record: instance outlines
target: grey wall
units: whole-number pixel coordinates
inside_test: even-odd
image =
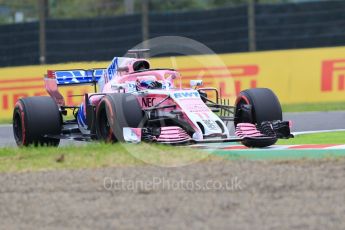
[[[256,5],[256,28],[257,50],[263,50],[288,49],[333,46],[340,46],[345,45],[345,1],[329,1],[325,2],[312,2],[296,4],[288,4]],[[108,60],[115,56],[123,55],[128,49],[141,42],[141,15],[136,15],[106,18],[67,20],[47,20],[47,62],[52,63],[76,61],[87,61]],[[218,53],[241,52],[248,52],[247,11],[247,6],[238,6],[240,7],[201,11],[158,13],[151,13],[149,17],[150,21],[150,37],[169,35],[189,37],[203,43]],[[0,66],[10,66],[34,64],[38,64],[39,60],[38,29],[38,23],[24,23],[19,24],[0,26]]]

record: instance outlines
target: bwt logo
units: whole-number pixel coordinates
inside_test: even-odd
[[[95,80],[97,81],[102,77],[104,70],[102,69],[97,69],[95,70],[78,70],[60,71],[56,71],[55,73],[58,84],[62,85],[66,84],[77,83],[91,83]]]
[[[55,72],[56,76],[57,79],[82,78],[92,78],[93,75],[96,78],[100,78],[103,74],[104,70],[102,69],[96,69],[94,70],[77,70],[61,71],[57,71]]]
[[[174,97],[177,98],[188,98],[195,97],[199,97],[199,93],[197,92],[176,92],[178,93],[174,93]]]
[[[116,56],[112,61],[111,65],[107,68],[108,80],[111,80],[116,72],[118,65],[118,59]]]
[[[332,82],[336,81],[338,91],[345,91],[345,59],[339,59],[337,60],[326,60],[322,62],[322,66],[321,85],[321,91],[326,92],[333,91],[333,87],[334,83]]]

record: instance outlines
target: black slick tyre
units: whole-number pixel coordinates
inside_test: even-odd
[[[123,128],[126,127],[137,128],[140,124],[144,117],[143,112],[139,103],[137,99],[134,95],[123,93],[117,93],[113,94],[109,94],[103,97],[97,107],[96,112],[96,131],[97,139],[102,141],[109,142],[115,142],[119,141],[122,142],[124,141],[123,132]]]
[[[29,97],[20,99],[16,104],[14,109],[13,116],[13,131],[16,143],[19,146],[28,146],[32,145],[36,146],[40,145],[49,146],[58,146],[61,140],[57,137],[61,134],[62,124],[62,119],[61,114],[57,105],[54,100],[50,97],[46,96],[37,96],[35,97]]]

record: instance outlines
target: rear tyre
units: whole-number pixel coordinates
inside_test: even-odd
[[[248,89],[241,92],[237,98],[235,105],[236,109],[235,117],[234,122],[236,127],[238,123],[246,122],[256,124],[260,124],[264,121],[282,120],[282,111],[280,103],[277,97],[273,92],[273,91],[267,88],[255,88],[253,89]],[[246,109],[251,108],[252,109]]]
[[[58,146],[60,142],[60,138],[55,138],[47,137],[47,135],[52,136],[59,136],[61,132],[62,124],[62,119],[61,114],[57,105],[54,100],[50,97],[42,96],[34,97],[23,98],[18,101],[15,106],[13,114],[13,131],[16,143],[19,146],[27,146],[32,145],[36,146],[40,145],[49,146]]]
[[[123,132],[123,127],[130,127],[135,128],[139,127],[140,123],[144,119],[144,115],[140,105],[137,99],[134,95],[130,94],[120,93],[114,94],[109,94],[103,97],[97,107],[96,112],[96,131],[97,139],[107,142],[111,142],[111,143],[119,141],[122,142],[124,141]]]

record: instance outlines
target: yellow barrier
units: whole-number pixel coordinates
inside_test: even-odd
[[[35,96],[48,95],[45,90],[43,78],[48,69],[60,69],[104,67],[108,62],[103,63],[97,62],[93,63],[77,63],[67,64],[51,65],[37,66],[11,67],[0,69],[0,120],[11,118],[14,105],[18,99],[22,97]],[[65,98],[66,102],[70,105],[79,103],[83,99],[79,96],[72,96],[75,95],[80,95],[91,90],[91,88],[87,86],[77,87],[62,87],[61,91]]]
[[[205,73],[203,78],[207,86],[209,80],[214,77],[217,78],[218,84],[212,86],[223,88],[223,96],[232,96],[232,89],[236,94],[241,90],[251,87],[264,87],[271,88],[278,96],[281,102],[287,104],[299,103],[330,102],[345,101],[345,47],[338,47],[334,48],[324,48],[260,52],[250,53],[228,54],[217,55],[224,62],[219,65],[212,64],[213,69],[217,69],[217,66],[227,66],[231,75],[222,74],[210,76]],[[184,75],[183,68],[188,68],[191,58],[186,57],[182,58],[177,57],[176,60],[178,68],[182,69],[183,76]],[[156,66],[168,66],[172,67],[170,58],[161,58],[151,61]],[[227,87],[230,83],[235,87]],[[204,62],[209,63],[206,59],[205,55]],[[203,59],[199,55],[198,59]],[[195,76],[199,74],[194,73]]]
[[[206,55],[166,58],[151,58],[151,66],[156,69],[165,67],[178,69],[183,77],[182,85],[187,86],[190,79],[203,79],[204,85],[219,88],[223,98],[234,98],[239,91],[251,87],[267,87],[272,89],[278,96],[282,103],[301,103],[345,101],[345,47],[307,49],[248,53],[214,55]],[[96,62],[92,63],[77,63],[54,65],[0,68],[0,119],[11,118],[14,104],[18,98],[37,95],[46,95],[42,79],[47,69],[99,68],[108,66],[108,62]],[[61,89],[68,104],[79,104],[82,98],[74,95],[79,95],[92,90],[88,87],[67,87]]]

